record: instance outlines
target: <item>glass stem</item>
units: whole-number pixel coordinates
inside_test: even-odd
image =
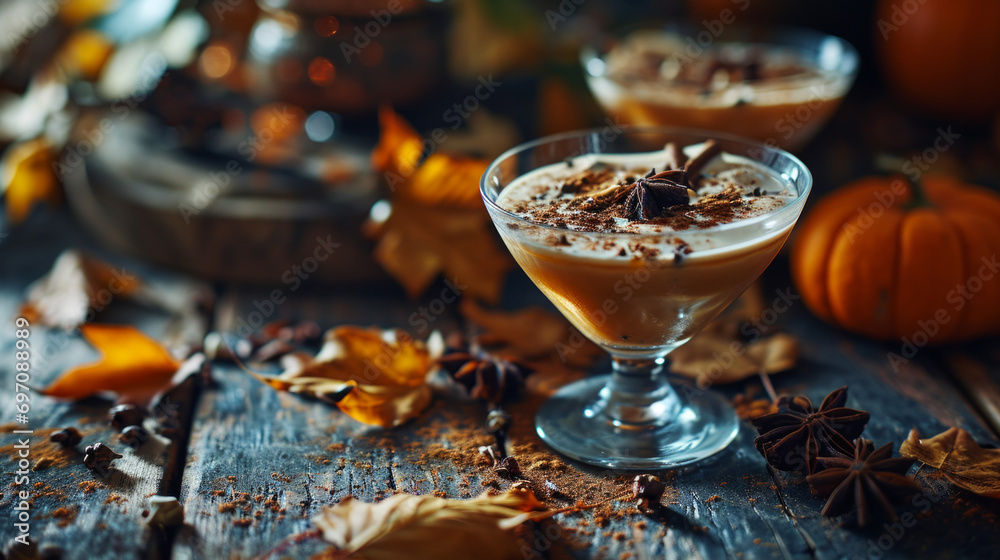
[[[651,425],[661,425],[670,421],[676,414],[681,406],[676,393],[667,380],[663,367],[664,358],[649,359],[627,358],[612,356],[613,371],[610,380],[601,392],[601,412],[619,425],[640,428]]]

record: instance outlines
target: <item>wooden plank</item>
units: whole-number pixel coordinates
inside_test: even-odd
[[[993,353],[978,350],[969,345],[962,351],[942,351],[944,366],[969,399],[976,405],[996,434],[1000,435],[1000,377],[1000,359]],[[980,349],[988,346],[997,347],[996,341],[985,340],[978,343]]]
[[[457,418],[485,418],[485,410],[477,403],[440,399],[422,419],[395,430],[387,431],[359,424],[329,405],[274,391],[235,367],[219,367],[216,373],[220,385],[202,395],[194,423],[181,496],[191,528],[178,534],[174,549],[174,559],[253,557],[275,548],[287,537],[312,528],[309,518],[322,508],[350,495],[369,502],[397,491],[421,494],[442,490],[453,496],[471,497],[482,491],[482,477],[473,470],[445,461],[429,461],[425,455],[428,448],[442,458],[456,454],[449,441],[428,437],[445,426],[459,429]],[[427,303],[413,303],[399,297],[392,301],[379,294],[353,293],[338,297],[332,294],[299,294],[276,308],[270,318],[316,319],[326,328],[340,323],[408,327],[409,316]],[[218,327],[229,330],[243,323],[267,292],[253,292],[223,297],[219,310]],[[307,557],[308,546],[324,548],[320,542],[298,544],[293,557]],[[485,432],[477,436],[479,445],[492,441]]]
[[[62,548],[66,559],[144,559],[152,557],[151,543],[155,542],[154,533],[146,528],[142,513],[147,508],[148,497],[158,492],[168,457],[169,444],[155,437],[134,451],[119,443],[108,421],[109,401],[93,399],[74,404],[64,403],[32,393],[27,427],[35,432],[29,435],[31,469],[26,473],[30,480],[16,486],[14,477],[18,468],[14,447],[23,436],[12,432],[25,426],[16,422],[14,387],[14,322],[26,285],[46,272],[68,239],[79,236],[64,215],[63,219],[33,220],[0,242],[0,317],[4,317],[0,335],[0,378],[5,384],[0,393],[0,468],[3,480],[0,490],[0,509],[11,514],[21,489],[29,492],[31,540],[42,545]],[[45,386],[68,367],[96,359],[98,354],[76,334],[31,326],[29,339],[32,354],[31,386]],[[100,318],[107,322],[135,325],[151,336],[160,337],[174,325],[166,314],[114,300]],[[100,440],[124,455],[105,478],[91,472],[82,463],[84,446]],[[83,442],[69,450],[47,440],[49,433],[70,425],[83,432]],[[6,543],[19,533],[6,516],[0,527],[0,542]],[[142,267],[129,265],[129,271],[143,269],[143,275],[153,274]],[[169,277],[153,277],[169,283]]]
[[[349,494],[370,502],[395,490],[416,493],[438,492],[451,497],[471,497],[487,484],[503,491],[510,482],[496,478],[468,442],[480,434],[487,443],[479,404],[440,398],[430,414],[410,425],[387,432],[361,426],[324,405],[273,392],[236,370],[226,370],[220,389],[206,395],[199,407],[182,494],[193,530],[176,541],[175,558],[252,557],[280,545],[288,537],[310,529],[309,515]],[[898,539],[884,530],[863,531],[853,528],[850,518],[830,520],[819,515],[823,502],[812,497],[801,476],[772,472],[752,446],[754,430],[745,424],[736,442],[715,459],[681,471],[660,473],[668,482],[669,511],[661,517],[640,514],[625,497],[632,473],[589,468],[561,458],[547,449],[533,433],[533,414],[541,400],[531,397],[508,408],[515,418],[509,447],[536,488],[555,481],[566,499],[551,498],[554,504],[569,505],[578,500],[606,502],[595,510],[558,516],[559,536],[551,542],[540,540],[536,557],[608,558],[631,557],[829,558],[864,557],[882,540],[889,550],[873,549],[884,558],[987,554],[997,543],[995,518],[966,518],[969,508],[988,504],[946,486],[927,469],[918,476],[934,490],[927,492],[928,512],[920,505],[910,509],[921,518]],[[898,445],[913,426],[928,434],[961,424],[984,443],[996,442],[958,391],[921,353],[896,373],[885,356],[893,348],[844,334],[818,321],[800,305],[793,305],[773,326],[799,336],[804,356],[795,371],[773,378],[778,390],[806,391],[817,403],[829,390],[849,384],[852,405],[873,412],[866,435],[879,443],[894,441]],[[407,327],[409,314],[422,304],[372,295],[294,298],[275,314],[320,319],[328,326],[342,322]],[[533,288],[515,275],[507,296],[518,305],[542,302]],[[297,543],[280,546],[281,554],[299,558],[324,547],[314,534]],[[252,311],[256,293],[233,297],[228,321]],[[719,389],[731,397],[747,388],[745,383]],[[431,448],[441,451],[429,461],[424,453]]]

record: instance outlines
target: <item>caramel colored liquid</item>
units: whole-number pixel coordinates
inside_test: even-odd
[[[768,233],[758,240],[699,254],[695,252],[676,263],[670,255],[651,259],[614,259],[584,256],[524,242],[513,232],[500,230],[511,253],[525,272],[576,328],[593,341],[619,353],[640,356],[662,355],[690,338],[734,300],[763,272],[781,248],[791,229],[791,224],[782,230]]]
[[[688,127],[721,131],[751,138],[764,142],[773,141],[775,145],[785,149],[794,149],[805,144],[829,118],[840,102],[841,98],[817,99],[801,103],[761,105],[751,103],[737,106],[721,107],[698,107],[662,104],[625,95],[616,103],[607,103],[606,108],[611,116],[626,124]]]

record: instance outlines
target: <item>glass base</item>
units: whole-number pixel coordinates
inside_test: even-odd
[[[675,391],[668,385],[662,385],[666,392],[659,397],[654,408],[660,411],[657,418],[642,422],[630,423],[617,420],[607,413],[614,407],[613,397],[609,398],[609,388],[613,375],[603,375],[573,383],[562,388],[540,408],[536,417],[536,431],[543,440],[561,454],[585,463],[606,468],[655,470],[680,467],[706,458],[725,448],[738,434],[739,422],[730,403],[720,395],[690,386],[690,390]]]

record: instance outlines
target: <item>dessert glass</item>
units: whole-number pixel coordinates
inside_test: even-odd
[[[743,139],[688,129],[627,127],[620,129],[588,130],[551,136],[512,148],[492,163],[481,178],[481,193],[494,223],[510,252],[529,277],[578,330],[612,356],[612,373],[579,381],[563,387],[540,408],[535,421],[539,436],[562,454],[592,465],[625,469],[671,468],[698,461],[728,446],[740,427],[729,401],[705,388],[680,382],[678,391],[671,384],[663,367],[665,357],[695,334],[747,288],[775,257],[801,212],[813,182],[809,171],[794,155]],[[660,151],[668,141],[684,146],[703,142],[714,138],[725,152],[747,158],[779,175],[795,192],[786,205],[760,216],[709,227],[649,234],[582,231],[531,222],[499,206],[496,200],[505,187],[529,172],[585,154],[630,154]],[[673,253],[656,251],[625,257],[595,247],[652,247],[677,238],[697,248],[676,262]]]
[[[830,118],[851,86],[857,73],[859,60],[856,50],[843,39],[806,29],[753,27],[734,25],[724,26],[711,32],[695,25],[671,24],[655,29],[634,30],[603,37],[581,50],[581,61],[591,91],[606,112],[624,124],[639,125],[691,127],[744,136],[788,150],[795,150],[805,145]],[[807,75],[796,74],[749,81],[728,83],[722,87],[706,90],[706,85],[662,78],[627,80],[615,76],[608,57],[613,50],[640,36],[645,42],[674,41],[673,60],[697,61],[709,51],[724,54],[729,60],[740,61],[755,56],[793,58],[811,72]]]

